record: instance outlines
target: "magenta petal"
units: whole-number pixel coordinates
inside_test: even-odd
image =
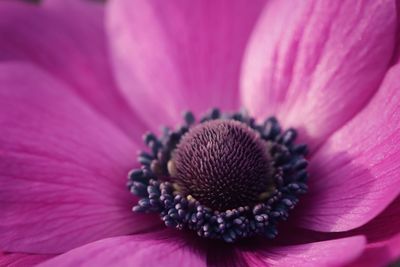
[[[251,251],[246,251],[242,253],[247,261],[249,266],[255,267],[270,266],[283,266],[281,267],[294,266],[310,267],[317,266],[341,266],[352,261],[360,255],[364,248],[365,244],[365,238],[362,236],[356,236],[354,237],[310,243],[299,245],[280,247],[268,247],[263,250]]]
[[[355,260],[355,261],[348,265],[348,267],[382,267],[387,266],[396,260],[398,261],[400,256],[400,233],[390,239],[383,242],[372,243],[367,246],[365,250],[360,257]]]
[[[383,240],[387,240],[400,233],[399,224],[400,226],[400,196],[398,196],[388,207],[377,216],[366,224],[361,227],[345,233],[349,233],[353,235],[363,234],[367,237],[369,242],[378,242]]]
[[[0,251],[0,266],[5,267],[23,267],[34,266],[49,259],[53,257],[54,256],[49,255],[45,255],[37,254],[39,255],[31,254],[9,253],[1,253]]]
[[[64,4],[49,3],[43,7],[34,5],[8,1],[0,1],[0,61],[22,60],[32,62],[68,84],[74,92],[112,122],[120,127],[131,136],[140,137],[144,130],[137,131],[139,124],[132,111],[117,89],[110,65],[106,42],[104,26],[104,9],[102,5],[86,1],[64,1]]]
[[[399,260],[400,254],[400,249],[399,251],[400,245],[400,234],[397,235],[390,239],[385,242],[385,247],[386,247],[388,251],[389,257],[392,260]]]
[[[82,8],[86,5],[88,7],[93,10],[99,9],[103,9],[104,8],[102,4],[97,3],[92,3],[85,0],[71,0],[67,1],[61,0],[41,0],[41,5],[47,8],[48,7],[61,11],[63,9],[68,8],[72,8],[70,7],[81,5],[81,9]],[[102,14],[101,16],[98,18],[102,18]],[[98,11],[93,11],[96,12]]]
[[[34,253],[54,253],[63,252],[80,245],[102,238],[136,232],[157,224],[159,220],[134,215],[131,211],[133,198],[125,186],[127,174],[135,162],[135,152],[137,148],[121,131],[89,108],[66,87],[50,77],[46,73],[28,65],[17,63],[4,64],[0,65],[0,178],[0,250],[4,251]]]
[[[303,226],[314,230],[325,231],[345,231],[361,226],[376,216],[397,197],[400,191],[400,68],[400,64],[391,69],[386,76],[382,86],[367,107],[335,134],[315,153],[310,161],[310,192],[305,198],[305,208],[302,212],[301,222]]]
[[[281,1],[269,1],[251,39],[244,63],[242,82],[242,96],[245,106],[260,119],[273,114],[278,116],[284,125],[296,127],[303,132],[303,137],[313,147],[321,143],[324,139],[354,116],[368,101],[379,86],[393,54],[396,34],[396,14],[395,1],[356,0],[336,1]]]
[[[44,263],[39,267],[51,267],[55,266],[62,267],[90,266],[103,267],[113,266],[124,267],[138,266],[155,267],[161,266],[166,267],[184,266],[197,267],[207,267],[205,255],[195,250],[183,239],[174,238],[170,233],[170,237],[162,236],[158,237],[159,233],[152,234],[120,237],[116,237],[98,241],[76,249],[55,258]]]
[[[203,112],[213,107],[218,107],[225,110],[237,109],[239,104],[238,97],[238,88],[239,72],[244,49],[253,26],[264,4],[264,0],[247,1],[243,0],[228,0],[216,1],[212,0],[196,1],[179,0],[175,1],[145,1],[124,0],[111,2],[108,14],[108,31],[117,76],[120,86],[133,107],[157,129],[162,125],[174,125],[180,121],[182,112],[190,109],[196,113]]]
[[[242,267],[244,266],[249,267],[246,262],[245,258],[241,256],[241,251],[237,249],[238,244],[229,244],[218,242],[214,242],[211,240],[204,240],[203,246],[206,248],[207,254],[207,267]]]

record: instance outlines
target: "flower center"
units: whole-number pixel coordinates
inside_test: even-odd
[[[204,205],[216,210],[222,211],[242,206],[253,205],[259,201],[261,195],[272,182],[272,168],[268,151],[267,143],[259,137],[253,129],[241,122],[230,120],[213,120],[196,126],[183,136],[173,155],[175,170],[174,176],[184,195],[191,195]]]
[[[153,134],[147,134],[144,139],[151,151],[139,153],[140,169],[132,170],[129,175],[128,186],[131,192],[140,198],[137,205],[133,207],[133,212],[154,212],[159,213],[166,226],[195,231],[199,236],[233,242],[239,239],[256,235],[262,235],[273,239],[277,234],[277,223],[288,218],[288,213],[297,204],[299,196],[307,191],[307,162],[304,157],[307,151],[307,146],[295,144],[296,132],[293,128],[282,132],[277,120],[272,117],[259,124],[245,113],[222,114],[215,108],[196,122],[194,116],[189,112],[185,114],[185,123],[175,130],[165,129],[163,134],[159,139]]]

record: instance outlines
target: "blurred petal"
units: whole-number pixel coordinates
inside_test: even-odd
[[[108,22],[108,29],[115,69],[120,86],[128,100],[138,113],[156,128],[160,125],[169,125],[173,126],[180,121],[182,112],[189,109],[198,114],[216,106],[224,110],[237,109],[239,104],[238,97],[238,89],[239,71],[245,46],[254,24],[264,4],[264,0],[247,1],[241,0],[150,1],[122,0],[110,2]]]
[[[380,267],[389,266],[389,264],[394,262],[395,260],[399,260],[400,254],[400,234],[388,240],[383,242],[373,243],[369,244],[361,256],[355,261],[348,265],[348,267]]]
[[[284,267],[289,266],[300,266],[304,267],[321,266],[342,266],[342,265],[352,261],[360,255],[364,248],[365,244],[365,239],[361,236],[356,236],[354,237],[325,241],[282,247],[267,247],[262,250],[251,250],[243,252],[243,255],[247,261],[249,266],[255,267],[270,266],[280,266]]]
[[[305,196],[304,210],[301,211],[301,222],[304,227],[320,231],[346,231],[360,226],[368,222],[385,209],[400,193],[400,69],[400,63],[389,71],[381,87],[367,107],[341,129],[334,134],[313,156],[310,161],[310,193]]]
[[[21,267],[34,266],[51,258],[53,257],[49,255],[34,254],[30,254],[10,253],[1,253],[0,251],[0,266],[5,267]]]
[[[379,86],[389,65],[394,49],[396,29],[396,14],[395,1],[389,0],[304,1],[269,1],[252,37],[246,54],[242,76],[242,96],[245,106],[260,119],[273,114],[279,117],[284,125],[298,128],[301,132],[300,136],[314,148],[361,110],[372,96]]]
[[[62,267],[71,267],[88,266],[105,267],[111,266],[126,267],[137,266],[156,267],[160,266],[167,267],[183,266],[198,267],[207,266],[205,255],[195,250],[183,239],[176,238],[172,235],[158,237],[158,233],[139,235],[133,236],[117,237],[101,240],[73,250],[46,262],[39,267],[51,267],[55,266]]]
[[[122,128],[126,133],[139,139],[145,128],[143,127],[117,89],[110,65],[106,42],[104,26],[104,9],[102,5],[95,4],[90,1],[65,1],[61,7],[49,2],[49,6],[30,5],[18,2],[2,1],[0,5],[0,61],[27,61],[35,64],[66,83],[80,97],[112,122]]]
[[[38,69],[29,65],[18,63],[3,64],[0,67],[0,148],[0,250],[14,252],[37,253],[59,253],[101,238],[132,233],[154,226],[159,221],[148,217],[135,216],[130,210],[134,199],[125,187],[127,173],[135,164],[136,147],[120,130],[93,111],[64,85]]]

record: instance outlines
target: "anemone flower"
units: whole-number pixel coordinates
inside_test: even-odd
[[[383,266],[399,257],[400,237],[400,68],[397,55],[399,25],[395,0],[306,1],[220,0],[189,1],[117,0],[108,2],[47,0],[35,5],[13,1],[1,1],[0,6],[0,236],[0,266],[205,266]]]

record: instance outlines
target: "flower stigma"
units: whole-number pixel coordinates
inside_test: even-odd
[[[152,212],[159,213],[165,226],[195,231],[198,236],[232,242],[243,238],[261,235],[271,239],[277,236],[277,225],[279,221],[287,220],[289,210],[293,209],[299,200],[299,196],[307,192],[306,182],[308,177],[306,159],[307,145],[294,143],[298,133],[292,128],[282,132],[278,122],[273,116],[259,124],[245,112],[223,114],[216,108],[204,115],[197,123],[191,111],[184,114],[184,124],[175,130],[165,128],[160,139],[151,133],[145,135],[144,140],[150,152],[140,152],[138,158],[142,168],[132,170],[129,175],[128,187],[132,193],[140,198],[133,211],[148,213]]]

